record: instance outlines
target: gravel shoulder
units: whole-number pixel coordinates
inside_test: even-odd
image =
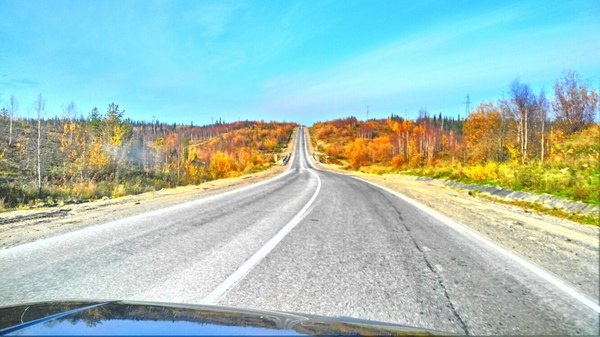
[[[322,168],[340,172],[373,182],[401,193],[426,205],[485,235],[496,242],[539,265],[575,286],[588,295],[596,299],[600,298],[600,227],[585,225],[513,206],[494,202],[474,195],[469,195],[468,191],[438,185],[433,182],[417,180],[417,177],[397,174],[371,175],[360,172],[342,170],[334,165],[321,164]],[[310,154],[314,150],[309,146]]]
[[[0,213],[0,249],[4,249],[77,230],[87,227],[106,223],[116,220],[210,196],[256,183],[273,177],[284,172],[290,164],[283,166],[275,165],[264,171],[232,178],[220,179],[196,185],[190,185],[105,200],[99,200],[78,204],[72,204],[48,208],[9,211]],[[296,132],[295,131],[285,152],[293,154]]]

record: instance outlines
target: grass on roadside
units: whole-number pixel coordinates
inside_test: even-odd
[[[595,205],[600,205],[598,186],[600,186],[600,173],[592,163],[581,163],[579,167],[568,166],[560,164],[535,162],[525,165],[512,162],[508,163],[492,163],[465,165],[460,164],[450,165],[441,164],[431,167],[416,168],[400,172],[406,174],[453,180],[469,184],[490,185],[517,191],[524,191],[536,193],[546,193],[559,197]]]

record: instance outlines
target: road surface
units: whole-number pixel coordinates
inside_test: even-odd
[[[370,319],[464,334],[599,334],[598,302],[575,288],[447,219],[441,218],[410,201],[358,179],[317,169],[308,158],[304,133],[300,130],[289,169],[283,174],[267,181],[240,189],[22,245],[0,251],[0,305],[55,299],[122,299],[212,304]]]

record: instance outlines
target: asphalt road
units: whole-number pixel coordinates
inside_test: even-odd
[[[415,203],[360,180],[315,168],[308,158],[304,134],[300,132],[290,167],[285,173],[270,180],[244,188],[96,226],[0,251],[0,305],[55,299],[125,299],[225,305],[335,316],[346,316],[383,321],[464,334],[599,334],[598,299],[593,299],[566,283],[452,222],[422,209]]]

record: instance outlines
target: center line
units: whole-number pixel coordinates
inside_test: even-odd
[[[299,212],[274,236],[251,257],[224,281],[220,284],[208,295],[201,301],[201,304],[210,305],[216,304],[234,287],[265,257],[274,249],[277,245],[307,214],[309,209],[319,194],[321,187],[321,181],[317,173],[312,170],[308,170],[308,172],[316,177],[318,182],[316,190],[311,198]],[[306,148],[306,140],[303,136],[305,148]],[[302,156],[306,156],[305,152]]]

